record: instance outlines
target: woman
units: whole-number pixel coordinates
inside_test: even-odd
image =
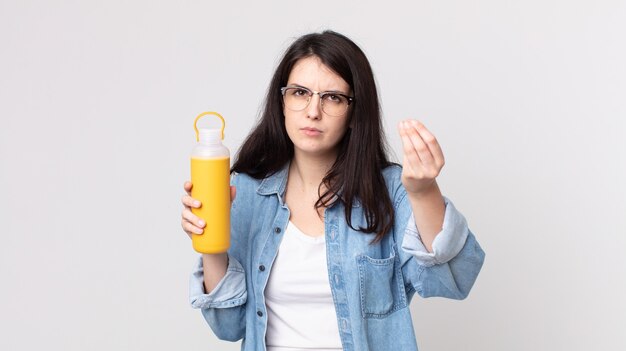
[[[369,62],[362,51],[349,38],[331,31],[302,36],[288,48],[271,81],[261,119],[240,149],[232,170],[231,247],[226,255],[203,255],[192,275],[190,297],[192,306],[199,309],[218,338],[234,341],[243,339],[243,350],[293,351],[300,350],[418,350],[408,306],[415,292],[423,297],[438,296],[461,299],[467,296],[482,266],[484,254],[463,218],[450,201],[442,196],[435,180],[444,164],[444,157],[435,137],[418,121],[403,121],[399,127],[404,154],[402,167],[388,161],[381,123],[377,91]],[[205,226],[189,209],[202,205],[188,195],[193,184],[184,184],[182,226],[189,236],[200,234]]]

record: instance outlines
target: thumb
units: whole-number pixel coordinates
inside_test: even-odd
[[[230,186],[231,203],[231,205],[234,200],[236,196],[236,187],[234,186]]]

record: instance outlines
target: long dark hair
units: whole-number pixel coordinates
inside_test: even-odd
[[[274,74],[268,90],[261,119],[238,151],[237,157],[231,171],[247,174],[257,179],[262,179],[280,170],[294,157],[294,146],[286,132],[280,88],[286,85],[290,72],[298,60],[308,57],[314,56],[344,79],[352,89],[355,100],[351,106],[349,119],[351,126],[339,143],[337,159],[323,179],[318,190],[319,198],[315,205],[316,208],[328,206],[336,194],[338,200],[344,204],[346,221],[352,229],[367,233],[377,233],[373,241],[378,243],[391,228],[394,215],[392,203],[387,191],[382,191],[386,186],[381,171],[392,164],[387,158],[387,152],[381,120],[380,108],[376,86],[372,70],[366,56],[358,46],[347,37],[332,31],[304,35],[299,38],[287,49]],[[357,203],[364,208],[367,227],[353,228],[351,221],[352,207]],[[322,184],[326,187],[325,193],[321,193]]]

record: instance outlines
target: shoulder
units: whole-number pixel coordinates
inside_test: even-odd
[[[387,187],[390,191],[397,188],[401,184],[402,166],[395,163],[393,163],[383,169],[381,173],[385,182]]]
[[[246,173],[241,173],[233,171],[231,174],[231,184],[234,185],[240,185],[244,186],[251,185],[257,185],[257,186],[261,183],[263,179],[257,179],[253,177]]]
[[[389,166],[385,167],[382,171],[383,178],[384,178],[386,182],[393,179],[400,179],[402,171],[402,166],[396,163],[392,163]]]
[[[381,172],[390,196],[395,208],[399,202],[405,197],[406,193],[403,185],[401,180],[402,172],[402,166],[396,163],[393,163],[388,166],[384,168]]]
[[[231,172],[230,184],[236,188],[238,195],[246,193],[256,192],[262,180],[256,179],[245,173]]]

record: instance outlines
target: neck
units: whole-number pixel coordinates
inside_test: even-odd
[[[324,177],[330,169],[335,161],[336,157],[335,155],[324,157],[316,157],[300,155],[296,153],[291,162],[289,169],[289,180],[299,184],[302,189],[306,192],[313,192],[317,193],[319,187]]]

